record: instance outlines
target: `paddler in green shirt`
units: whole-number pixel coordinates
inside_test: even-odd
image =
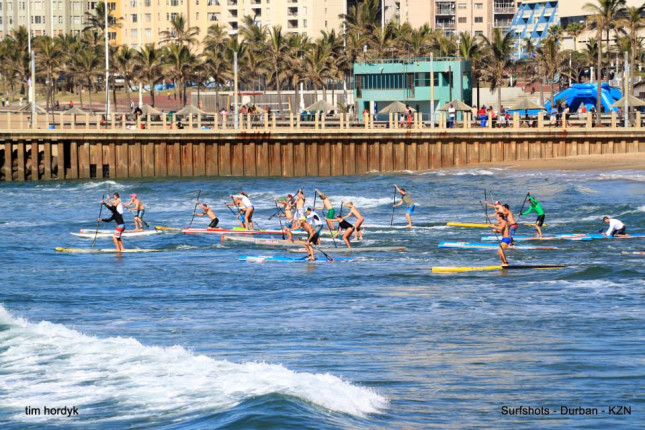
[[[526,211],[521,213],[521,215],[526,215],[533,211],[536,213],[537,217],[535,224],[535,228],[538,234],[538,237],[542,237],[541,225],[543,225],[545,218],[545,213],[541,206],[540,202],[533,197],[529,193],[528,199],[530,207]]]

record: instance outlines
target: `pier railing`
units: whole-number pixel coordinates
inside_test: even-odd
[[[213,115],[186,117],[133,117],[117,114],[107,118],[100,115],[37,115],[32,129],[29,116],[23,113],[0,113],[0,181],[51,180],[115,178],[219,176],[333,176],[409,170],[416,171],[520,160],[545,159],[582,155],[645,152],[645,135],[640,112],[636,113],[629,127],[619,127],[619,119],[614,113],[603,118],[603,126],[596,128],[592,114],[551,121],[542,115],[526,120],[515,113],[510,120],[488,117],[473,120],[468,112],[453,125],[442,111],[433,127],[418,114],[407,117],[391,113],[385,121],[376,122],[369,116],[359,122],[344,114],[329,118],[321,115],[301,116],[290,115],[284,119],[246,114],[238,118],[239,129],[232,129],[232,118]]]

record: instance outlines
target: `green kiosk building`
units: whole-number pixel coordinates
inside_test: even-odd
[[[353,66],[355,81],[354,95],[359,119],[363,121],[363,113],[365,109],[373,115],[377,114],[377,120],[387,120],[387,114],[380,116],[377,112],[393,102],[398,101],[408,105],[422,114],[424,120],[429,120],[431,112],[431,93],[433,98],[435,117],[438,108],[452,100],[456,99],[472,106],[471,64],[459,58],[435,58],[425,57],[421,58],[378,59],[358,61]],[[431,72],[434,72],[434,86],[431,81]]]

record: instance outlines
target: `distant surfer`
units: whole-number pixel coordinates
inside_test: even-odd
[[[532,211],[536,213],[537,217],[536,221],[534,226],[540,239],[542,236],[542,232],[541,228],[544,223],[545,217],[545,213],[539,201],[537,201],[534,197],[529,194],[528,199],[529,203],[529,207],[526,211],[521,213],[521,215],[527,215]]]
[[[131,211],[135,211],[134,219],[135,227],[135,231],[143,231],[144,224],[149,227],[148,223],[143,220],[145,212],[145,206],[136,193],[130,195],[131,201],[123,206],[125,206],[129,208],[132,207]]]
[[[399,187],[395,184],[395,188],[401,195],[401,199],[399,203],[392,206],[397,207],[403,205],[401,204],[406,204],[407,208],[406,211],[405,216],[408,222],[407,228],[412,228],[412,219],[411,217],[415,209],[415,205],[413,200],[411,196],[407,193],[405,189]]]
[[[116,225],[115,230],[113,234],[113,239],[115,246],[116,252],[123,252],[125,248],[122,241],[122,235],[125,230],[125,223],[122,214],[118,210],[118,206],[114,204],[108,204],[102,198],[101,204],[105,206],[112,214],[112,216],[108,218],[98,218],[98,221],[104,222],[108,222],[115,221]],[[118,193],[115,193],[110,203],[117,201],[120,203]]]
[[[219,220],[218,218],[212,209],[212,208],[208,207],[206,203],[200,203],[197,200],[197,204],[202,211],[201,213],[195,212],[194,211],[194,215],[202,217],[203,216],[208,216],[211,221],[208,227],[209,228],[217,228],[218,222],[219,224]]]
[[[314,210],[318,209],[322,210],[326,210],[325,218],[328,226],[333,235],[334,228],[333,221],[336,214],[332,204],[328,196],[321,192],[317,189],[314,191],[319,195],[322,200],[322,206],[313,208]]]
[[[504,250],[510,246],[511,242],[509,223],[504,217],[502,213],[497,213],[497,222],[495,225],[491,225],[491,227],[496,233],[501,233],[502,237],[498,250],[498,254],[501,260],[502,266],[507,266],[508,262],[506,258]]]
[[[626,232],[626,227],[624,223],[617,219],[612,218],[605,216],[602,221],[609,224],[609,226],[606,232],[601,234],[605,237],[630,237]]]

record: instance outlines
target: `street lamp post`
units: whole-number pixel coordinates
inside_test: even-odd
[[[104,30],[105,36],[105,77],[106,99],[106,125],[110,115],[109,85],[109,26],[109,10],[108,1],[104,0],[104,4],[105,8],[104,12],[105,26]]]
[[[32,40],[31,19],[31,0],[27,0],[27,12],[28,34],[28,48],[30,69],[29,90],[29,99],[31,106],[31,128],[34,129],[36,128],[36,103],[35,80],[35,64],[34,51],[33,53],[31,38]]]

